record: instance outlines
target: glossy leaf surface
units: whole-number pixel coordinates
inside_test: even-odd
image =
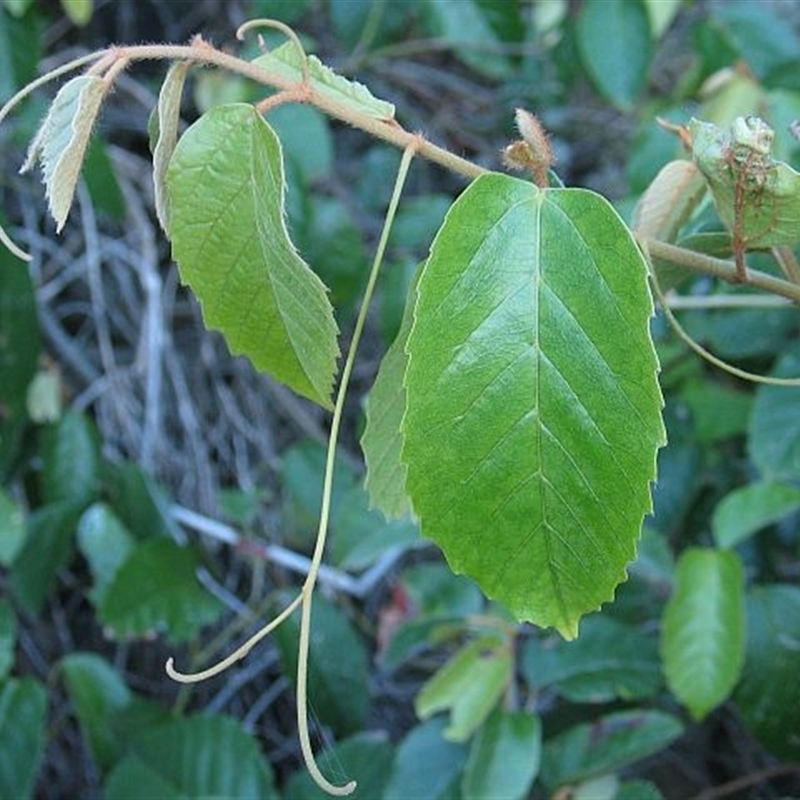
[[[166,174],[170,208],[170,236],[183,281],[190,285],[200,301],[206,324],[223,332],[233,353],[245,355],[258,367],[303,395],[329,408],[338,350],[336,325],[324,285],[297,254],[288,236],[284,219],[284,177],[281,148],[278,138],[251,105],[235,104],[214,108],[191,126],[178,143]]]
[[[665,609],[662,625],[662,657],[669,688],[697,719],[701,719],[728,696],[739,678],[743,662],[745,638],[744,597],[744,576],[740,558],[733,552],[694,548],[684,551],[677,565],[675,591]]]
[[[405,440],[402,456],[408,468],[407,488],[425,535],[441,545],[453,570],[471,575],[488,595],[504,603],[518,618],[556,627],[568,638],[576,636],[579,617],[611,598],[633,556],[643,517],[651,508],[650,490],[657,450],[664,439],[656,359],[648,330],[652,310],[644,260],[618,216],[603,198],[585,190],[539,190],[530,183],[494,173],[478,178],[454,204],[436,238],[419,283],[414,322],[407,345]]]

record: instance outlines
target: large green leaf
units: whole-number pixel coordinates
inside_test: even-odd
[[[0,798],[12,798],[22,800],[32,797],[38,766],[45,740],[45,727],[47,708],[47,694],[44,686],[34,679],[27,677],[19,680],[11,679],[0,687],[0,784]]]
[[[739,678],[743,662],[745,641],[744,596],[744,576],[740,559],[735,552],[693,548],[684,552],[677,565],[675,590],[665,609],[662,625],[662,655],[666,677],[671,690],[697,719],[701,719],[729,695]]]
[[[220,716],[193,716],[158,726],[137,739],[131,748],[132,752],[116,766],[105,785],[105,797],[109,800],[139,800],[144,797],[178,800],[185,798],[200,798],[226,800],[230,798],[258,798],[265,800],[277,798],[271,769],[261,753],[255,740],[246,733],[235,720]]]
[[[222,611],[221,603],[201,586],[195,574],[200,561],[190,548],[179,546],[169,539],[155,538],[140,544],[116,570],[109,584],[105,586],[98,608],[99,617],[108,630],[119,638],[148,635],[156,631],[165,631],[170,641],[183,641],[195,637],[202,626],[214,622]]]
[[[329,408],[338,351],[337,329],[324,285],[297,254],[288,236],[284,219],[284,174],[280,141],[253,107],[245,104],[233,104],[214,108],[192,125],[178,142],[167,171],[170,236],[182,279],[191,286],[201,303],[206,324],[223,332],[233,353],[247,355],[257,368],[264,370],[299,393]]]
[[[782,584],[756,587],[747,595],[746,604],[748,634],[745,663],[741,681],[734,694],[734,699],[747,723],[758,738],[778,756],[788,761],[798,761],[800,757],[800,682],[798,678],[798,654],[800,650],[800,587]]]
[[[646,282],[647,267],[624,224],[605,200],[586,190],[540,190],[530,183],[496,173],[478,178],[454,204],[436,238],[419,283],[414,322],[407,344],[406,411],[403,428],[408,491],[425,535],[442,546],[453,570],[473,576],[487,594],[506,604],[519,618],[557,627],[568,638],[575,637],[580,616],[610,598],[633,557],[644,514],[651,510],[650,483],[655,475],[656,452],[664,439],[656,359],[648,329],[653,307]]]
[[[0,565],[9,566],[24,545],[26,536],[25,514],[22,507],[0,487]]]

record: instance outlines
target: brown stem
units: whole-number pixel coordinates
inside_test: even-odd
[[[784,775],[790,775],[794,773],[800,774],[800,764],[778,764],[773,766],[735,779],[716,787],[704,790],[695,796],[692,800],[716,800]]]

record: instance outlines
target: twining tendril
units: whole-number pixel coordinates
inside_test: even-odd
[[[195,673],[184,673],[177,671],[171,658],[167,661],[166,670],[170,677],[183,683],[194,683],[217,675],[245,656],[253,646],[280,625],[300,605],[301,611],[296,687],[296,698],[298,733],[305,765],[314,781],[325,791],[334,796],[350,795],[358,785],[354,780],[338,787],[327,780],[318,767],[311,743],[309,728],[308,695],[308,669],[313,595],[323,557],[329,525],[336,450],[347,393],[357,351],[362,335],[391,229],[411,162],[424,140],[420,137],[413,140],[403,152],[389,206],[346,358],[342,371],[331,423],[323,482],[322,501],[315,547],[307,577],[299,593],[283,611],[232,653],[211,667]]]
[[[265,18],[257,18],[244,23],[236,30],[236,36],[238,40],[243,41],[246,33],[256,28],[263,27],[278,30],[284,34],[294,45],[301,57],[301,66],[302,82],[305,86],[310,84],[310,74],[309,63],[307,55],[300,39],[296,32],[289,26],[277,20]]]

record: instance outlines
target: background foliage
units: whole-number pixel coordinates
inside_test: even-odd
[[[147,121],[161,77],[148,67],[123,80],[99,122],[74,212],[59,239],[45,220],[37,187],[4,168],[3,209],[35,257],[30,274],[3,249],[0,272],[0,797],[135,796],[317,797],[296,755],[292,690],[296,628],[282,628],[233,673],[204,687],[177,689],[162,673],[167,653],[198,667],[281,601],[305,566],[320,500],[325,415],[231,356],[218,336],[203,331],[197,306],[178,284],[157,226],[149,182]],[[798,529],[800,455],[799,389],[747,385],[711,370],[655,319],[669,445],[660,454],[654,513],[645,524],[638,557],[613,603],[584,620],[576,642],[512,622],[504,607],[486,602],[471,581],[453,576],[406,516],[390,522],[369,507],[358,450],[364,400],[380,359],[400,328],[411,278],[461,182],[432,166],[416,165],[409,197],[401,209],[359,373],[334,491],[333,536],[313,631],[311,697],[324,766],[334,777],[358,777],[360,797],[546,797],[568,786],[572,797],[715,797],[739,778],[742,796],[776,797],[799,791],[791,764],[800,760]],[[638,197],[680,145],[653,122],[656,114],[682,124],[693,114],[723,126],[739,114],[758,113],[777,129],[777,155],[798,166],[797,143],[786,130],[800,114],[799,20],[793,3],[599,0],[522,3],[475,0],[177,3],[4,1],[0,15],[0,96],[4,100],[46,65],[92,42],[185,39],[193,32],[233,45],[232,30],[247,17],[266,15],[292,22],[323,59],[395,103],[404,122],[493,169],[510,134],[512,108],[533,108],[552,133],[562,180],[602,191],[628,219]],[[289,229],[304,258],[331,287],[339,325],[347,336],[398,155],[300,106],[269,115],[286,151]],[[681,313],[688,330],[713,350],[743,368],[787,376],[800,374],[794,308],[703,308]],[[193,78],[186,119],[221,102],[256,99],[251,86],[208,70]],[[34,96],[12,125],[0,129],[3,152],[16,166],[47,104]],[[721,290],[710,279],[683,280],[682,294],[706,300]],[[684,236],[720,229],[711,206],[681,230]],[[771,270],[766,255],[750,263]]]

